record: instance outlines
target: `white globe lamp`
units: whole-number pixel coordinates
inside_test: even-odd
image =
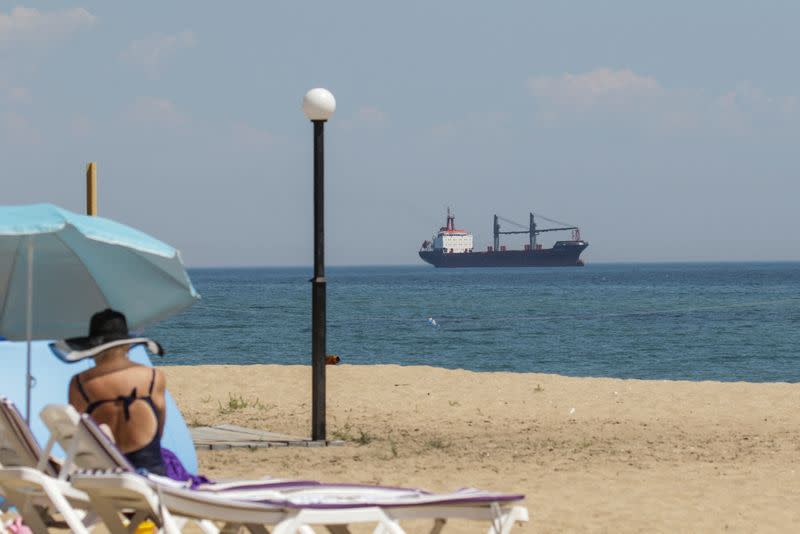
[[[307,92],[303,99],[303,111],[306,117],[312,121],[327,121],[335,111],[336,107],[336,102],[332,93],[326,89],[322,88],[313,88]]]

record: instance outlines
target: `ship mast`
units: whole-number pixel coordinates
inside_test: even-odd
[[[498,217],[495,213],[494,217],[493,234],[494,238],[493,249],[495,251],[499,251],[499,245],[500,225],[498,219]]]
[[[530,211],[529,230],[529,246],[531,251],[534,251],[536,246],[536,225],[534,219],[534,214]]]

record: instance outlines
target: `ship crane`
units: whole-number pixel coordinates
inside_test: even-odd
[[[547,232],[572,230],[574,232],[575,240],[580,240],[580,231],[579,227],[573,226],[565,226],[553,228],[548,228],[538,229],[535,221],[534,214],[530,212],[529,226],[527,230],[511,231],[501,231],[499,221],[502,220],[513,225],[523,228],[525,226],[494,214],[494,251],[500,251],[500,235],[521,234],[529,234],[529,246],[531,251],[536,250],[536,235]],[[556,221],[540,215],[540,217],[546,220],[557,224],[566,225],[567,223]]]

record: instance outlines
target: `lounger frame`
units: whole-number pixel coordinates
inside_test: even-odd
[[[47,533],[49,526],[67,527],[73,532],[80,534],[88,533],[90,525],[95,524],[97,515],[92,512],[92,505],[86,493],[74,488],[67,480],[68,464],[57,469],[50,456],[53,446],[63,437],[52,433],[45,449],[41,449],[13,402],[4,397],[0,398],[0,483],[0,489],[9,503],[13,505],[35,533]],[[57,521],[53,516],[53,510],[62,517],[64,521]]]

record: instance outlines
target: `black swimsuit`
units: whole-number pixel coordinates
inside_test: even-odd
[[[93,411],[103,404],[121,402],[123,410],[125,421],[130,421],[130,407],[133,402],[140,400],[148,404],[156,417],[157,429],[154,438],[145,446],[137,450],[125,453],[126,457],[135,468],[142,468],[153,474],[165,475],[165,469],[160,445],[161,433],[161,420],[158,409],[152,399],[152,395],[156,374],[154,368],[147,396],[137,396],[137,390],[135,386],[130,395],[121,395],[113,399],[106,399],[90,401],[81,383],[79,374],[76,378],[76,386],[88,405],[84,412],[91,415]]]

